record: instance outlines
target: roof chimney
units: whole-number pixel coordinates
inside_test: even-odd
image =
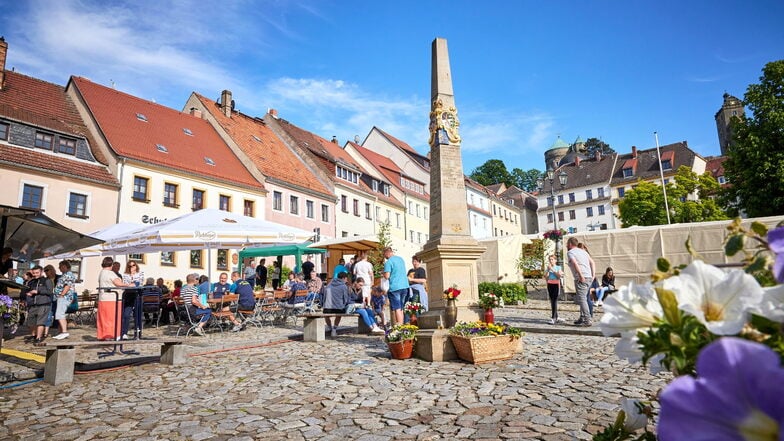
[[[0,90],[4,89],[5,77],[5,70],[6,60],[8,45],[5,41],[3,37],[0,37]]]
[[[273,118],[278,119],[278,113],[276,109],[272,108],[271,108],[269,109],[268,110],[268,114],[273,117]]]
[[[202,118],[202,111],[196,108],[197,107],[194,107],[190,108],[189,114],[197,118]]]
[[[580,162],[581,160],[579,155],[577,155],[576,157],[575,155],[575,160],[574,162],[576,167],[578,167],[580,166]]]
[[[632,158],[637,158],[637,148],[636,146],[632,146]]]
[[[337,144],[338,144],[338,140],[336,136],[333,135],[331,142]]]
[[[232,105],[232,92],[228,90],[223,90],[221,94],[220,106],[222,111],[227,117],[231,117]]]

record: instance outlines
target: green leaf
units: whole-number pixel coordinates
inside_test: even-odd
[[[767,235],[768,229],[766,225],[762,223],[756,221],[751,223],[751,230],[755,233],[761,237],[765,237]]]
[[[659,257],[661,258],[658,258],[656,264],[658,271],[663,272],[665,273],[669,271],[671,266],[669,260],[663,257]]]
[[[750,264],[745,268],[745,272],[750,274],[759,271],[765,270],[769,266],[770,262],[769,256],[764,255],[760,255]]]
[[[685,243],[685,247],[686,249],[693,258],[700,258],[699,254],[693,246],[691,240],[691,236],[689,235]]]
[[[725,246],[725,253],[729,256],[733,256],[743,249],[745,244],[746,236],[742,234],[734,234],[729,237]]]

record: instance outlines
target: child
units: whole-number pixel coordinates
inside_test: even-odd
[[[381,319],[381,327],[386,328],[385,308],[387,303],[387,300],[384,294],[384,290],[379,286],[374,286],[372,290],[371,299],[371,304],[375,314],[377,314]]]

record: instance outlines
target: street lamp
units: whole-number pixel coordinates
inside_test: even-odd
[[[549,167],[546,172],[546,177],[550,185],[550,197],[552,201],[552,213],[554,225],[554,230],[559,231],[556,209],[556,194],[554,186],[554,180],[556,176],[556,170],[551,167]],[[559,246],[560,238],[556,238],[555,243],[555,250],[557,261],[557,265],[563,266],[563,263]],[[562,190],[566,186],[567,180],[567,174],[563,169],[557,175]],[[542,178],[538,178],[537,181],[537,187],[540,192],[544,189],[544,182]]]

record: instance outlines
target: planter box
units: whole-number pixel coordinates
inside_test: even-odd
[[[469,338],[450,334],[450,338],[460,359],[476,364],[481,363],[500,360],[510,359],[520,346],[519,341],[520,337],[506,335],[498,336],[486,336]]]

